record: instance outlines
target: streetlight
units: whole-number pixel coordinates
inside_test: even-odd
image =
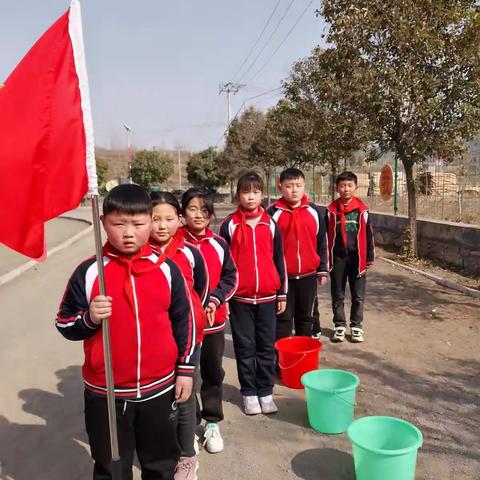
[[[131,148],[130,135],[132,130],[131,127],[124,123],[123,126],[125,130],[126,134],[127,146],[127,150],[128,168],[128,172],[129,182],[132,183],[131,172],[131,165],[132,161]]]

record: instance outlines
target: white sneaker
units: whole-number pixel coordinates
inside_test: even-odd
[[[358,327],[352,327],[351,330],[351,341],[355,343],[360,343],[364,341],[364,330]]]
[[[335,332],[332,338],[332,341],[337,342],[342,342],[345,340],[345,336],[346,328],[344,327],[336,327],[335,330]]]
[[[262,410],[257,396],[253,395],[255,396],[243,396],[243,400],[245,413],[247,415],[254,415],[262,413]]]
[[[263,414],[269,414],[276,413],[278,412],[278,408],[273,400],[273,396],[272,395],[268,395],[268,396],[261,397],[259,398],[261,407],[261,410]]]
[[[316,340],[320,341],[321,339],[321,332],[317,332],[319,333],[313,333],[311,337]]]
[[[214,423],[207,423],[205,431],[203,445],[209,453],[213,453],[212,454],[221,452],[224,448],[224,442],[219,429],[218,424]]]

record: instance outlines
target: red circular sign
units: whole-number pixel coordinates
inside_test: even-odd
[[[386,201],[390,199],[392,195],[393,191],[393,169],[389,164],[385,164],[382,168],[381,171],[379,185],[380,195],[382,199]]]

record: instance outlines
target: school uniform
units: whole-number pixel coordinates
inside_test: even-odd
[[[121,256],[108,242],[102,251],[107,294],[113,298],[112,315],[110,319],[110,336],[120,454],[124,479],[131,479],[133,456],[136,449],[145,478],[171,478],[180,452],[176,438],[177,408],[174,397],[176,376],[193,376],[195,371],[195,325],[192,317],[187,287],[178,267],[170,260],[155,253],[149,245],[145,246],[131,259]],[[94,463],[94,480],[111,478],[108,427],[104,357],[101,327],[92,323],[89,317],[89,303],[99,294],[98,273],[95,256],[79,264],[69,281],[56,320],[56,327],[68,340],[84,340],[85,361],[82,369],[85,385],[85,419]],[[152,438],[162,438],[162,442],[152,443]]]
[[[202,346],[200,360],[200,371],[202,382],[200,393],[202,408],[198,420],[202,418],[208,422],[217,423],[224,418],[222,405],[223,391],[223,382],[225,374],[222,364],[225,345],[224,331],[227,317],[227,303],[235,293],[238,283],[238,275],[236,266],[227,243],[224,239],[207,228],[204,235],[195,235],[182,227],[182,232],[186,241],[199,248],[206,262],[210,281],[210,301],[216,305],[215,318],[213,325],[207,325],[204,332],[205,334]]]
[[[295,335],[311,336],[314,322],[313,312],[315,299],[317,294],[317,279],[328,275],[328,262],[327,239],[324,209],[312,203],[304,195],[299,206],[291,209],[283,197],[270,206],[267,210],[277,224],[281,232],[288,277],[288,288],[287,307],[284,313],[277,316],[277,339],[291,336],[293,323],[295,327]]]
[[[231,325],[241,391],[244,396],[256,395],[261,397],[271,395],[273,388],[274,362],[274,346],[276,330],[276,301],[286,301],[287,288],[287,278],[280,231],[277,225],[262,208],[257,214],[246,213],[239,209],[225,220],[220,229],[220,235],[229,243],[233,258],[237,266],[239,278],[237,290],[230,303]]]
[[[206,321],[205,309],[209,301],[209,276],[205,261],[199,249],[193,245],[186,242],[182,233],[179,229],[163,253],[176,263],[185,279],[192,304],[192,313],[196,327],[197,337],[196,336],[197,352],[194,363],[198,366],[200,359]],[[195,389],[192,389],[192,394],[187,401],[179,404],[178,426],[177,433],[182,457],[192,457],[196,455],[194,447],[196,424],[196,396]]]
[[[331,267],[331,288],[333,319],[335,327],[346,327],[346,322],[344,307],[345,290],[347,279],[351,290],[351,297],[350,326],[362,328],[366,283],[366,276],[367,266],[373,263],[375,255],[373,232],[367,206],[357,198],[353,198],[350,204],[345,207],[339,198],[328,205],[326,217],[328,236],[329,259]]]

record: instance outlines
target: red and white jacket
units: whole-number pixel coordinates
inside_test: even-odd
[[[186,283],[180,271],[173,261],[155,253],[149,245],[144,246],[136,256],[130,259],[120,255],[107,243],[103,258],[107,295],[112,296],[112,315],[110,319],[110,338],[116,398],[132,401],[142,401],[161,395],[174,388],[176,375],[193,376],[195,369],[194,359],[196,335]],[[56,318],[56,327],[64,337],[70,340],[83,340],[85,357],[83,372],[86,389],[101,396],[106,396],[106,387],[102,327],[93,324],[89,318],[89,303],[99,294],[98,273],[96,259],[92,257],[84,261],[76,268],[69,281]]]
[[[181,230],[186,240],[200,249],[207,265],[210,282],[210,302],[214,302],[217,307],[215,314],[215,321],[213,325],[205,328],[205,335],[212,334],[224,330],[227,316],[227,303],[235,293],[238,285],[238,274],[236,266],[227,243],[224,239],[207,228],[205,235],[199,236],[190,232],[187,228],[183,227]]]
[[[206,322],[206,316],[205,309],[209,302],[209,275],[205,260],[200,250],[193,245],[186,242],[181,231],[178,230],[171,243],[164,252],[179,268],[187,284],[188,290],[190,294],[193,307],[192,311],[197,333],[196,340],[196,344],[200,345],[203,339]],[[159,246],[153,245],[154,250]]]
[[[264,303],[277,300],[286,302],[287,286],[287,278],[280,231],[273,219],[262,209],[261,217],[254,227],[246,223],[246,244],[242,243],[239,238],[240,224],[242,220],[241,214],[238,210],[226,218],[220,228],[220,236],[224,238],[230,246],[232,255],[238,270],[238,287],[233,299],[239,302],[254,304]]]
[[[269,207],[267,211],[275,221],[280,229],[287,268],[288,278],[297,279],[314,275],[323,276],[328,276],[328,263],[327,234],[325,224],[325,214],[324,209],[309,202],[305,195],[299,206],[293,209],[281,198]]]

